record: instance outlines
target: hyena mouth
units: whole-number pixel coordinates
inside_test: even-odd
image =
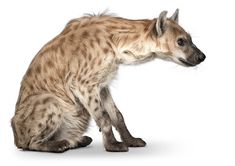
[[[195,66],[196,64],[191,63],[187,61],[182,58],[179,58],[179,61],[186,66]]]

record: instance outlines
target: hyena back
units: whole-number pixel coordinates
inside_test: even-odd
[[[71,148],[84,147],[90,144],[92,140],[90,137],[83,135],[87,128],[91,117],[95,120],[103,135],[104,146],[107,151],[128,151],[128,147],[142,147],[147,144],[140,138],[136,138],[131,135],[126,126],[122,115],[115,104],[109,91],[108,85],[114,76],[120,64],[135,64],[147,62],[155,58],[171,60],[179,64],[186,66],[194,66],[205,60],[205,55],[193,44],[190,36],[178,24],[178,9],[170,18],[166,18],[166,11],[162,12],[157,19],[149,20],[131,20],[107,15],[87,16],[70,21],[59,35],[45,45],[39,52],[32,61],[22,81],[16,108],[15,116],[12,119],[12,124],[15,143],[18,148],[41,151],[56,152],[62,152]],[[115,138],[112,129],[112,125],[116,128],[121,136],[122,142],[118,142]]]

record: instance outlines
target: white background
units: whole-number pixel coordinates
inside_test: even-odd
[[[24,0],[9,0],[0,2],[0,74],[1,78],[0,95],[1,106],[0,121],[0,161],[8,165],[12,164],[25,165],[81,165],[124,165],[128,164],[135,165],[166,165],[175,166],[222,165],[235,166],[235,108],[234,104],[235,94],[235,83],[234,79],[235,65],[234,42],[235,32],[234,22],[235,12],[232,1],[212,1],[198,0],[194,1],[184,0],[179,1],[159,0],[141,0],[137,1],[117,0],[96,0],[72,1],[68,0],[54,1],[42,0],[38,1]],[[56,154],[32,152],[26,152],[16,149],[13,143],[13,136],[9,121],[14,114],[14,107],[17,99],[20,82],[29,64],[34,56],[44,44],[58,34],[69,20],[81,16],[85,13],[97,13],[108,8],[112,12],[122,17],[136,19],[157,17],[162,10],[168,10],[170,16],[176,8],[180,9],[179,23],[190,32],[195,43],[207,56],[207,60],[197,67],[191,68],[185,68],[169,62],[158,60],[139,66],[124,66],[120,68],[117,79],[113,81],[111,88],[113,96],[118,106],[124,115],[127,124],[133,135],[141,137],[147,142],[148,146],[144,148],[130,148],[128,153],[108,153],[104,151],[100,134],[95,124],[92,123],[87,134],[93,138],[93,143],[86,148],[68,151],[62,154]]]

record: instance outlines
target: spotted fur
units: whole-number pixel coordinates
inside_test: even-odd
[[[86,16],[70,21],[59,35],[45,45],[38,53],[32,61],[22,81],[14,117],[12,119],[12,124],[15,143],[18,148],[41,151],[56,152],[63,152],[69,148],[84,147],[90,144],[92,140],[91,138],[83,135],[87,128],[91,117],[95,120],[102,133],[106,151],[128,151],[128,147],[141,147],[147,145],[142,139],[133,137],[128,130],[126,126],[122,115],[115,104],[108,89],[109,82],[114,78],[120,64],[135,64],[147,62],[157,57],[164,59],[171,59],[175,60],[175,51],[182,58],[186,58],[182,51],[174,44],[179,35],[189,39],[189,35],[178,25],[178,13],[176,13],[170,18],[166,19],[166,13],[162,13],[158,19],[149,20],[145,19],[141,20],[132,20],[106,15]],[[112,125],[117,129],[123,142],[118,142],[115,138],[112,129]],[[184,52],[190,52],[190,49],[185,49]]]

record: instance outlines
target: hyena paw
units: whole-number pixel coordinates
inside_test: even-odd
[[[140,138],[132,138],[125,141],[125,142],[127,146],[132,147],[142,147],[146,146],[146,142]]]
[[[128,151],[128,147],[125,143],[121,142],[116,142],[108,144],[105,146],[106,151],[111,152],[127,152]]]
[[[49,151],[57,153],[61,153],[69,149],[70,143],[66,140],[62,140],[60,141],[54,141],[49,148]]]
[[[87,146],[92,142],[92,138],[91,138],[87,136],[83,136],[82,140],[79,142],[78,141],[77,147],[86,147]]]

